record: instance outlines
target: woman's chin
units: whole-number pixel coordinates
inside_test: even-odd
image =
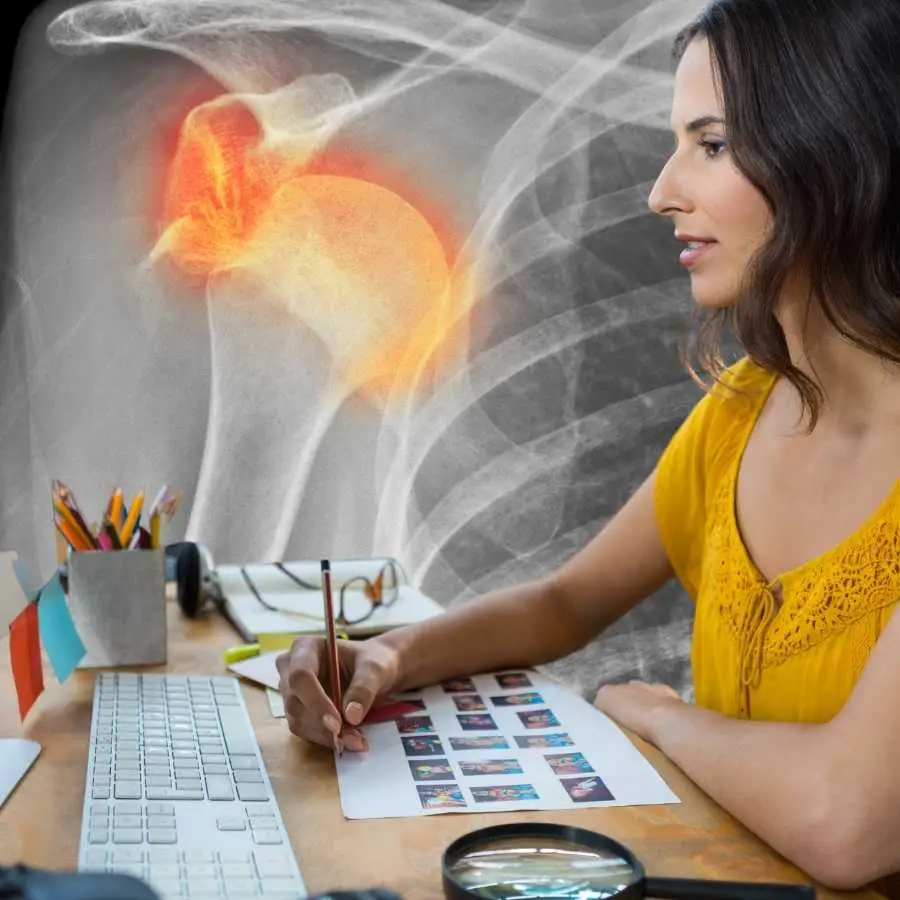
[[[705,286],[694,284],[692,278],[692,296],[696,304],[705,309],[713,311],[719,309],[725,309],[734,305],[738,298],[731,292],[712,290]]]

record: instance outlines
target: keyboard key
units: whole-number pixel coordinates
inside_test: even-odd
[[[256,895],[256,881],[251,878],[236,878],[228,877],[225,885],[227,894],[230,898],[233,894],[245,894]]]
[[[197,896],[205,892],[209,892],[214,895],[218,895],[219,883],[215,878],[196,878],[190,877],[188,881],[190,896]]]
[[[198,792],[202,795],[202,783],[199,779],[181,779],[176,773],[176,788],[178,791],[189,792]]]
[[[170,803],[166,803],[155,802],[151,803],[148,803],[146,809],[148,815],[175,815],[175,807]]]
[[[204,797],[202,790],[178,790],[174,788],[160,787],[147,787],[147,799],[152,800],[202,800]]]
[[[186,866],[186,870],[187,876],[193,884],[195,879],[203,878],[210,879],[215,879],[218,872],[218,868],[215,864],[209,863],[193,863]]]
[[[183,858],[186,864],[201,863],[214,863],[216,860],[214,851],[210,850],[185,850],[183,853]]]
[[[254,754],[255,748],[255,740],[252,736],[252,732],[248,733],[245,717],[241,709],[237,706],[219,709],[220,722],[225,745],[230,756],[248,754]]]
[[[107,844],[109,837],[108,829],[103,829],[91,829],[89,833],[89,842],[92,844]]]
[[[85,861],[88,866],[99,868],[105,867],[107,860],[107,854],[105,850],[99,850],[93,849],[86,852],[85,857]]]
[[[117,810],[114,820],[114,827],[117,829],[131,829],[136,828],[140,829],[142,826],[142,817],[139,815],[119,815]]]
[[[289,877],[264,877],[261,883],[263,896],[267,897],[271,894],[278,892],[289,892],[297,896],[300,889],[300,884],[296,879]]]
[[[143,832],[139,829],[113,829],[113,842],[117,844],[138,844],[142,843],[143,837]]]
[[[148,829],[174,829],[176,821],[174,816],[164,816],[148,815],[147,822]]]
[[[216,801],[229,801],[234,799],[234,792],[230,776],[208,775],[206,779],[206,788],[208,799]]]
[[[247,827],[247,822],[243,817],[231,816],[220,816],[217,820],[217,826],[220,831],[245,831]]]
[[[135,863],[141,863],[143,860],[143,849],[121,848],[116,847],[113,852],[110,860],[111,864],[117,867],[123,865]]]
[[[253,831],[253,837],[254,843],[262,845],[279,845],[283,843],[282,834],[278,831],[262,830],[264,831]]]
[[[259,784],[263,783],[263,778],[261,772],[258,770],[239,770],[235,771],[233,776],[235,783],[259,783]]]
[[[246,814],[252,818],[257,817],[263,817],[273,815],[275,814],[275,810],[271,804],[266,804],[264,805],[255,805],[246,808]]]
[[[281,859],[273,859],[269,860],[257,858],[256,863],[257,870],[260,877],[263,881],[264,886],[270,882],[280,878],[293,876],[294,872],[294,868],[287,860]]]
[[[180,867],[177,863],[162,863],[151,860],[150,871],[150,875],[154,880],[158,878],[172,878],[178,881],[180,873]]]
[[[178,841],[176,831],[173,827],[172,829],[148,829],[148,843],[153,844],[174,844]]]
[[[244,802],[264,802],[269,800],[269,792],[264,785],[250,784],[237,784],[236,786],[239,799]]]
[[[116,799],[140,799],[142,796],[142,788],[140,782],[134,781],[117,781],[114,786],[114,794]]]
[[[178,878],[162,877],[156,877],[151,874],[147,879],[155,892],[160,896],[161,900],[169,900],[169,898],[177,898],[182,896],[181,884]]]
[[[141,816],[143,811],[140,803],[124,802],[120,802],[116,804],[115,809],[116,814],[127,815],[132,815]]]

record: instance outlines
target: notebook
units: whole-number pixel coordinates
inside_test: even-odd
[[[272,611],[262,604],[250,589],[241,573],[239,564],[216,565],[216,579],[224,611],[247,640],[259,640],[262,635],[324,634],[324,603],[321,588],[303,589],[271,563],[250,563],[245,567],[257,591],[269,605],[288,612]],[[442,606],[413,586],[400,583],[396,600],[389,605],[377,608],[373,614],[356,625],[340,625],[338,629],[353,637],[364,637],[428,619],[443,612]],[[374,580],[387,560],[382,559],[331,560],[335,607],[337,611],[340,590],[344,585],[361,576]],[[285,567],[302,581],[318,587],[321,583],[320,560],[284,562]],[[351,585],[345,592],[346,614],[351,619],[359,617],[371,607],[362,590]]]

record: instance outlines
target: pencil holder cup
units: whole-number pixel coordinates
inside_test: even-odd
[[[167,626],[165,592],[164,550],[160,548],[151,550],[91,551],[70,553],[68,561],[68,598],[73,621],[87,652],[78,668],[94,668],[164,664],[167,660]]]

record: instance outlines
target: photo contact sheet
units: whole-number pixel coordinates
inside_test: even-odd
[[[532,670],[502,672],[451,679],[437,686],[404,693],[402,698],[418,701],[419,710],[399,720],[363,726],[370,750],[336,757],[342,808],[349,819],[404,817],[430,814],[539,809],[550,810],[605,805],[642,805],[680,802],[656,771],[613,722],[570,689]]]

